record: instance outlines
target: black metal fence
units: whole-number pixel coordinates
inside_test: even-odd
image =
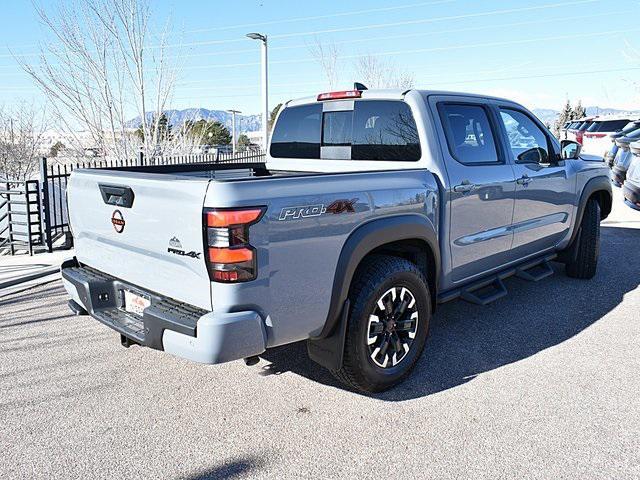
[[[40,200],[39,180],[18,181],[0,180],[0,253],[7,252],[13,255],[21,251],[27,251],[31,256],[34,252],[34,248],[38,245],[42,245],[44,238],[41,217],[42,206]]]
[[[107,160],[93,159],[51,164],[49,159],[43,158],[40,163],[40,192],[42,219],[40,239],[48,251],[52,251],[54,242],[64,236],[68,246],[72,246],[72,238],[70,232],[66,200],[66,190],[69,177],[74,169],[83,168],[106,168],[113,169],[140,166],[210,164],[250,164],[261,163],[265,161],[265,155],[263,151],[248,150],[243,152],[229,153],[220,152],[194,155],[155,156],[147,159],[141,152],[136,158]]]

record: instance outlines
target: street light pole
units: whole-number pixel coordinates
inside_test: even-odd
[[[236,153],[237,144],[236,131],[236,113],[241,113],[240,111],[231,109],[226,111],[232,114],[232,150],[234,157]]]
[[[262,78],[261,84],[262,96],[262,111],[262,123],[264,147],[265,151],[267,150],[268,142],[268,126],[269,118],[268,95],[268,67],[267,44],[267,36],[259,33],[250,33],[246,35],[248,38],[261,41],[261,56]]]

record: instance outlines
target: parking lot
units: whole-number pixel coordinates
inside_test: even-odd
[[[536,284],[513,278],[506,282],[511,295],[485,308],[459,301],[441,306],[432,325],[426,351],[410,379],[395,390],[376,396],[363,396],[347,390],[307,358],[304,343],[267,351],[259,365],[247,367],[241,362],[212,366],[193,364],[150,349],[120,347],[118,335],[90,318],[70,316],[62,286],[57,281],[0,300],[0,478],[356,478],[360,477],[433,478],[640,478],[640,214],[624,206],[616,191],[614,211],[602,228],[601,260],[596,278],[587,282],[567,278],[558,264],[555,275]]]

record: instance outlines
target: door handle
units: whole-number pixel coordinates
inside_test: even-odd
[[[530,183],[532,179],[527,175],[526,174],[516,180],[516,183],[520,185],[526,186]]]
[[[463,181],[462,183],[453,187],[454,192],[459,193],[468,193],[475,189],[476,185],[472,184],[468,181]]]
[[[104,202],[109,205],[119,206],[127,208],[131,208],[135,197],[133,190],[127,186],[113,185],[99,184],[99,188]]]

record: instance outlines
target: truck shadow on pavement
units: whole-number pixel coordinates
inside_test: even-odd
[[[245,478],[251,472],[261,468],[264,462],[259,457],[247,457],[227,462],[220,466],[204,471],[192,476],[188,477],[188,480],[206,480],[229,479],[244,477]]]
[[[555,275],[536,283],[513,277],[504,281],[510,295],[487,306],[482,307],[459,300],[439,306],[431,322],[430,331],[424,353],[413,372],[404,383],[389,391],[371,396],[386,401],[400,401],[426,396],[464,384],[480,374],[527,358],[570,339],[599,320],[622,302],[625,294],[637,288],[640,282],[640,229],[609,227],[603,225],[600,260],[596,277],[589,281],[571,279],[565,275],[563,264],[554,264]],[[262,368],[262,375],[277,374],[290,371],[321,383],[345,389],[330,373],[310,360],[307,354],[305,341],[267,351],[262,357],[272,363]]]

